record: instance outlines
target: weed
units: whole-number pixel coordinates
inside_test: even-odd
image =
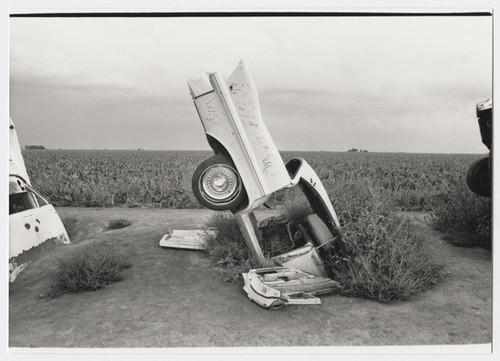
[[[221,270],[224,279],[229,282],[241,281],[240,275],[257,266],[257,262],[252,259],[249,253],[248,248],[240,231],[232,213],[217,212],[211,218],[207,223],[207,227],[213,227],[217,229],[216,234],[206,234],[205,239],[205,246],[209,256]],[[274,266],[274,262],[268,260],[264,266]]]
[[[382,302],[388,302],[408,299],[413,295],[432,287],[442,278],[442,266],[438,263],[425,239],[419,236],[415,226],[408,220],[402,219],[390,211],[390,204],[380,196],[380,191],[373,187],[370,183],[358,181],[351,184],[339,184],[333,193],[334,202],[339,210],[339,218],[343,225],[342,230],[343,237],[351,246],[354,252],[350,258],[344,258],[333,255],[327,263],[336,279],[341,285],[339,293],[343,295],[373,299]]]
[[[127,227],[131,225],[131,222],[125,219],[116,219],[118,220],[113,220],[109,221],[109,222],[105,229],[106,231],[120,229]]]
[[[51,286],[45,297],[50,298],[54,298],[69,292],[77,293],[75,292],[93,291],[102,288],[111,283],[121,280],[120,272],[124,269],[131,267],[131,264],[119,254],[102,244],[87,244],[79,246],[75,246],[62,257],[57,262],[56,270],[53,276]]]
[[[71,239],[78,234],[78,231],[77,226],[78,220],[75,218],[64,218],[66,219],[62,219],[62,222],[70,239]]]
[[[472,247],[477,246],[491,250],[492,230],[492,216],[491,199],[484,198],[476,195],[466,187],[465,182],[458,184],[451,188],[447,197],[443,202],[437,204],[432,214],[432,224],[435,229],[445,233],[444,239],[450,243],[457,246]]]
[[[207,224],[210,227],[215,227],[218,231],[214,234],[207,234],[205,237],[205,246],[209,256],[215,261],[216,265],[222,269],[226,280],[233,281],[237,279],[239,273],[244,272],[247,267],[248,261],[250,256],[242,235],[233,216],[229,213],[218,212],[211,217]]]

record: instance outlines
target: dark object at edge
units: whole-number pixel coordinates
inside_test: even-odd
[[[466,179],[467,184],[471,191],[480,196],[487,197],[491,197],[492,191],[492,174],[491,170],[492,166],[491,158],[492,132],[492,110],[493,108],[491,99],[490,99],[482,103],[477,104],[476,110],[477,114],[477,118],[479,125],[482,142],[490,150],[489,155],[474,162],[469,168],[467,172]]]

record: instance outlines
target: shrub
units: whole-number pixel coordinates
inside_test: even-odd
[[[410,221],[402,219],[390,211],[390,204],[380,196],[381,191],[373,188],[369,182],[358,181],[347,184],[338,184],[333,189],[332,195],[342,227],[342,234],[344,239],[351,247],[353,254],[349,257],[344,257],[333,255],[327,264],[333,271],[335,278],[340,284],[339,293],[346,296],[363,297],[383,302],[388,302],[407,299],[416,294],[436,284],[442,276],[442,267],[436,261],[425,239],[418,236],[418,231]]]
[[[217,229],[216,234],[206,234],[204,243],[209,256],[219,268],[225,280],[229,282],[242,281],[240,275],[253,268],[259,267],[258,262],[252,259],[247,246],[235,220],[234,216],[230,213],[217,212],[207,223],[208,227],[213,227]],[[276,264],[270,260],[266,260],[263,267],[270,267]]]
[[[65,218],[61,220],[63,224],[70,239],[71,239],[78,234],[78,231],[77,226],[78,220],[75,218]]]
[[[333,189],[334,204],[341,222],[343,239],[349,244],[353,254],[348,257],[333,255],[324,263],[331,269],[335,279],[340,283],[339,294],[354,297],[363,297],[383,302],[405,300],[418,293],[435,285],[442,277],[442,266],[436,261],[426,240],[418,236],[418,231],[411,221],[400,218],[390,210],[391,203],[382,198],[380,190],[374,189],[369,182],[358,180],[350,182],[339,182]],[[240,272],[246,272],[252,265],[246,245],[234,219],[230,214],[217,214],[209,221],[209,226],[218,228],[219,232],[216,236],[207,236],[206,241],[208,253],[224,271],[228,280],[234,281]],[[295,202],[289,214],[297,219],[310,213],[309,205],[303,204],[302,209]]]
[[[333,198],[341,222],[343,239],[350,245],[353,253],[350,257],[344,257],[333,255],[327,263],[340,285],[339,293],[346,296],[363,297],[383,302],[403,300],[436,284],[442,276],[442,266],[437,263],[425,239],[418,236],[418,231],[410,221],[402,219],[390,211],[390,204],[380,197],[380,191],[372,187],[369,182],[358,181],[347,184],[338,184],[333,190]]]
[[[491,249],[492,231],[491,225],[492,221],[492,214],[491,199],[478,196],[468,189],[464,181],[453,186],[450,190],[447,196],[441,203],[437,204],[432,214],[432,224],[435,229],[445,233],[444,239],[450,243],[457,246],[472,247],[476,246]]]
[[[391,214],[376,214],[372,212],[366,212],[354,223],[346,224],[342,231],[344,239],[348,241],[353,251],[352,256],[345,258],[333,255],[328,263],[336,280],[341,284],[340,294],[348,296],[363,297],[383,302],[387,302],[407,299],[411,296],[435,285],[441,277],[441,267],[434,259],[423,238],[419,237],[410,221],[401,219]]]
[[[216,234],[206,234],[204,240],[205,246],[209,256],[222,271],[225,280],[231,282],[237,280],[240,273],[248,271],[251,267],[248,266],[250,255],[243,237],[233,216],[229,213],[218,212],[211,217],[207,223],[208,227],[213,227],[217,229]]]
[[[132,265],[120,255],[115,252],[110,248],[102,244],[88,244],[75,247],[58,260],[56,270],[53,276],[50,290],[47,292],[46,297],[51,298],[57,297],[64,293],[73,292],[93,291],[104,287],[109,284],[121,280],[120,272],[124,269],[128,268]]]
[[[127,227],[131,225],[131,222],[125,219],[116,219],[118,220],[113,220],[109,221],[109,222],[105,229],[106,231],[111,230],[121,229]]]

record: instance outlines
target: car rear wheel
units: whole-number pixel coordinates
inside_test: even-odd
[[[484,158],[480,159],[473,163],[468,170],[466,177],[467,185],[471,190],[478,195],[485,197],[491,197],[491,174],[489,162],[489,156]]]
[[[199,165],[195,171],[192,180],[192,186],[194,194],[198,201],[204,206],[213,210],[232,210],[237,208],[246,199],[246,193],[239,174],[230,158],[222,154],[218,154],[206,160]]]

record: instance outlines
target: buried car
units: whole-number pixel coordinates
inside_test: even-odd
[[[53,206],[32,187],[25,165],[14,124],[10,118],[9,131],[9,275],[11,283],[15,280],[19,272],[23,270],[35,256],[40,245],[52,242],[61,243],[70,243],[70,239],[60,218]]]
[[[491,197],[492,190],[491,163],[492,130],[492,114],[493,106],[492,99],[487,99],[489,100],[477,104],[476,109],[477,118],[481,137],[483,144],[489,149],[489,155],[474,162],[467,171],[466,180],[469,189],[478,195],[485,197]]]
[[[199,76],[188,81],[189,90],[202,123],[209,144],[215,155],[201,163],[195,171],[192,180],[193,191],[198,201],[207,208],[215,210],[229,210],[233,213],[253,259],[262,265],[269,256],[280,265],[305,272],[321,278],[328,274],[328,269],[324,267],[322,260],[327,259],[329,252],[347,252],[346,245],[341,237],[339,221],[323,184],[311,166],[302,158],[292,159],[285,164],[262,118],[256,86],[244,62],[241,60],[230,76],[225,78],[218,72],[203,73]],[[254,211],[264,204],[279,190],[299,186],[309,202],[314,214],[308,218],[305,226],[292,224],[288,222],[278,222],[286,227],[289,235],[290,246],[277,252],[264,252],[262,247],[267,248],[263,231],[267,227],[258,224]],[[246,282],[259,280],[258,273],[253,276],[243,275]],[[257,291],[248,285],[245,290]],[[254,301],[260,297],[252,297]]]

